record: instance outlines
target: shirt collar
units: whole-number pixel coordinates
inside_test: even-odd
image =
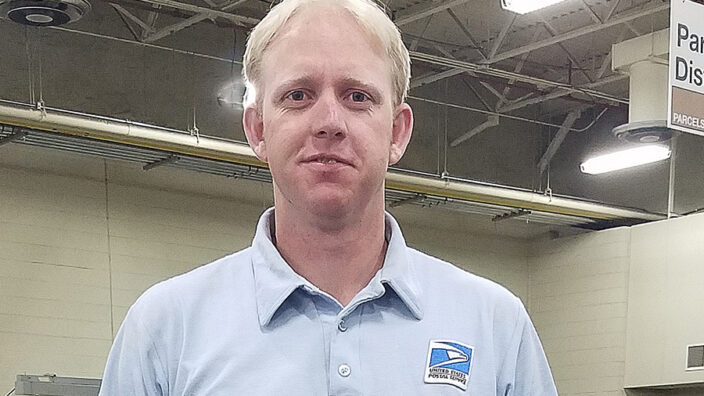
[[[278,309],[295,290],[299,288],[310,290],[319,290],[307,280],[295,272],[282,257],[272,242],[270,221],[275,209],[270,207],[260,217],[252,244],[253,250],[252,260],[257,308],[260,326],[266,327]],[[386,226],[386,238],[388,242],[385,260],[380,274],[371,281],[388,284],[417,320],[422,319],[423,313],[419,300],[420,296],[420,290],[414,268],[410,263],[406,244],[398,224],[390,214],[386,212],[385,216]]]
[[[385,213],[386,231],[386,237],[388,244],[384,263],[381,272],[381,283],[389,285],[403,302],[415,318],[419,321],[423,316],[423,312],[420,301],[421,295],[421,291],[415,269],[408,254],[408,248],[400,228],[394,217],[387,212]]]

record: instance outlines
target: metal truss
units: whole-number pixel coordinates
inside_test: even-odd
[[[478,74],[495,77],[508,80],[513,80],[533,85],[538,89],[542,90],[550,88],[567,91],[568,93],[577,92],[584,93],[592,97],[604,100],[611,103],[622,104],[627,104],[628,100],[620,97],[594,90],[589,87],[577,87],[569,84],[526,75],[484,65],[417,52],[410,52],[411,58],[414,60],[436,65],[446,67],[452,71],[455,75],[464,72],[471,72]],[[449,71],[438,73],[438,75],[446,75],[451,72]]]
[[[604,58],[600,67],[599,67],[590,83],[580,86],[575,87],[582,88],[592,89],[628,78],[626,74],[616,74],[603,78],[607,71],[611,69],[612,52],[610,51]],[[531,105],[560,98],[572,94],[564,90],[557,90],[545,95],[531,98],[520,98],[505,105],[496,110],[503,113],[513,111]],[[622,32],[615,41],[620,43],[625,37],[630,28],[624,28]]]
[[[430,23],[432,16],[440,12],[448,12],[470,44],[467,51],[475,51],[479,56],[477,63],[469,63],[436,43],[432,46],[446,57],[436,57],[416,51],[419,39],[414,39],[411,46],[413,59],[449,68],[444,71],[425,75],[413,80],[410,88],[432,83],[464,72],[475,78],[480,73],[509,80],[507,86],[500,90],[485,80],[479,83],[498,99],[493,106],[494,110],[504,113],[534,104],[579,92],[585,93],[589,98],[599,98],[609,102],[624,103],[623,99],[598,92],[593,88],[621,79],[625,76],[602,78],[607,69],[610,56],[605,60],[595,77],[590,76],[587,72],[578,68],[588,83],[579,85],[534,78],[520,73],[527,58],[532,51],[552,45],[559,45],[574,65],[579,67],[579,62],[561,42],[621,24],[634,31],[630,21],[668,9],[669,4],[654,0],[645,5],[657,4],[634,12],[627,12],[623,15],[614,13],[622,0],[616,0],[603,19],[583,0],[585,8],[595,23],[591,25],[563,33],[558,32],[544,19],[541,24],[549,34],[548,38],[537,41],[540,32],[538,27],[530,44],[506,51],[499,52],[517,17],[513,13],[487,50],[480,47],[470,31],[451,9],[466,3],[470,0],[445,0],[420,3],[394,13],[394,22],[400,26],[426,18],[425,29]],[[249,27],[257,23],[258,19],[234,14],[229,12],[251,0],[227,0],[219,4],[214,0],[202,0],[209,7],[204,7],[172,0],[138,0],[154,6],[144,20],[115,2],[111,4],[135,38],[140,42],[149,43],[159,40],[205,20],[225,19],[238,26]],[[159,28],[155,27],[159,9],[165,7],[184,11],[194,14],[180,22]],[[515,82],[527,82],[536,86],[536,93],[549,89],[553,91],[537,97],[532,92],[512,101],[507,100],[511,87]],[[520,56],[512,72],[487,67],[493,63]]]
[[[548,167],[551,161],[566,137],[574,123],[581,117],[581,113],[578,109],[570,112],[566,117],[562,125],[555,136],[550,143],[546,151],[540,160],[537,167],[538,169],[538,176],[542,176]]]
[[[256,24],[260,19],[234,14],[228,11],[235,9],[249,0],[238,0],[226,1],[218,5],[212,0],[203,0],[212,8],[204,7],[172,0],[138,0],[153,5],[154,10],[149,13],[146,22],[117,3],[109,3],[117,12],[137,41],[148,43],[153,42],[168,36],[207,19],[214,21],[219,18],[227,20],[236,25],[247,28]],[[193,13],[193,15],[177,23],[166,26],[157,30],[155,26],[159,8],[166,7]],[[138,27],[139,31],[132,25],[134,24]]]
[[[632,21],[639,18],[667,10],[670,6],[669,3],[664,3],[658,0],[653,0],[647,4],[657,4],[654,6],[649,6],[642,10],[634,12],[629,12],[625,15],[619,15],[615,18],[606,20],[603,22],[590,25],[567,32],[559,34],[547,39],[509,50],[491,57],[486,63],[492,64],[521,55],[528,52],[543,48],[599,31]]]
[[[456,67],[451,67],[450,63],[459,61],[456,56],[447,56],[446,52],[440,51],[449,58],[445,61],[415,52],[411,54],[413,59],[447,67],[445,71],[429,73],[412,80],[411,88],[417,87],[435,82],[470,71],[474,74],[486,74],[508,79],[508,86],[501,92],[489,89],[498,99],[495,108],[500,113],[510,112],[531,105],[581,92],[592,100],[597,98],[616,103],[628,103],[625,99],[612,96],[595,90],[596,88],[628,77],[623,75],[604,76],[609,69],[611,58],[611,53],[606,57],[597,71],[592,75],[579,68],[579,62],[564,45],[563,42],[620,25],[625,26],[618,41],[623,39],[628,31],[639,34],[630,21],[667,10],[670,5],[657,0],[653,0],[640,6],[636,11],[628,10],[616,15],[616,11],[622,0],[615,0],[607,14],[601,18],[584,0],[582,1],[594,24],[561,33],[555,30],[547,20],[543,19],[541,24],[551,37],[537,41],[541,28],[536,28],[533,39],[529,44],[499,53],[509,31],[515,22],[515,16],[508,20],[492,44],[488,54],[478,47],[471,33],[449,8],[461,3],[448,1],[418,6],[398,17],[404,23],[430,15],[431,11],[437,12],[446,10],[467,38],[472,50],[476,50],[481,58],[474,63],[466,62]],[[531,52],[554,45],[559,46],[586,81],[584,84],[565,83],[534,78],[520,73],[527,58]],[[512,101],[506,100],[511,86],[517,81],[529,83],[537,87],[536,93],[550,88],[552,91],[536,97],[533,92]],[[520,56],[513,73],[516,78],[508,76],[509,72],[489,67],[490,65]]]
[[[442,11],[444,11],[456,6],[464,4],[471,0],[445,0],[443,1],[436,1],[428,2],[413,6],[394,14],[393,19],[397,26],[402,26],[420,19],[428,17]]]

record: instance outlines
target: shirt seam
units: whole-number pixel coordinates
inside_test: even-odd
[[[163,377],[166,381],[166,384],[159,384],[166,386],[166,395],[169,391],[168,376],[164,367],[161,356],[153,336],[146,325],[140,320],[138,323],[143,329],[147,337],[149,342],[154,350],[157,360],[158,367]],[[162,395],[164,391],[163,386],[160,386],[162,391]]]
[[[509,348],[504,348],[505,352],[500,365],[500,373],[499,380],[503,379],[505,375],[507,360],[510,354],[511,349],[510,346],[513,346],[518,335],[523,333],[523,329],[525,325],[524,321],[521,319],[521,315],[520,300],[514,296],[514,302],[518,304],[515,315],[515,325],[510,339]],[[512,381],[509,385],[513,385]],[[520,349],[520,342],[519,347]]]

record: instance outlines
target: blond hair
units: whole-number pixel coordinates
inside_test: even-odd
[[[244,100],[245,107],[254,103],[260,103],[257,91],[260,86],[262,68],[261,64],[264,53],[279,31],[294,14],[304,6],[315,4],[321,4],[338,6],[350,12],[362,29],[372,37],[377,39],[386,52],[391,64],[391,72],[395,105],[404,102],[409,88],[410,76],[410,59],[408,51],[401,38],[400,31],[379,6],[371,0],[285,0],[273,7],[270,11],[257,25],[250,33],[244,56],[242,73],[246,88]]]

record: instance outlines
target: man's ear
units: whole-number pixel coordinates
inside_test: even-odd
[[[413,126],[413,114],[410,107],[407,103],[403,103],[396,107],[392,129],[392,137],[389,154],[389,165],[393,165],[399,162],[406,149],[411,137]]]
[[[263,118],[260,112],[254,104],[246,107],[243,114],[243,126],[246,137],[249,144],[258,158],[263,162],[267,162],[267,157],[265,143],[263,133]]]

